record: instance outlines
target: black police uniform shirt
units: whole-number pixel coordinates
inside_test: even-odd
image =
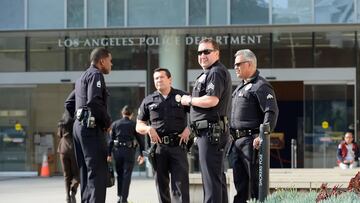
[[[254,76],[247,83],[241,82],[234,91],[232,95],[232,109],[230,127],[234,129],[258,129],[261,124],[266,123],[270,123],[271,130],[273,130],[276,124],[278,115],[278,108],[276,100],[275,94],[272,87],[269,82],[259,75],[259,71],[257,70]]]
[[[206,69],[198,76],[194,88],[193,86],[192,97],[200,97],[205,95],[210,96],[215,96],[219,98],[219,102],[216,106],[209,108],[204,108],[193,106],[190,111],[191,122],[200,121],[198,120],[218,121],[222,117],[226,116],[229,117],[231,109],[231,94],[232,88],[231,77],[229,72],[225,66],[218,61],[216,61],[213,65]]]
[[[110,135],[111,139],[109,145],[109,151],[108,149],[109,154],[111,154],[114,144],[114,140],[117,140],[118,142],[127,143],[134,143],[135,138],[136,139],[139,145],[140,150],[140,154],[141,156],[144,149],[144,136],[141,135],[136,132],[136,123],[128,118],[129,117],[124,117],[115,121],[111,124],[111,133]]]
[[[187,125],[186,112],[189,112],[189,107],[184,106],[180,103],[182,95],[188,94],[178,89],[171,88],[171,91],[165,99],[158,91],[156,91],[144,98],[140,106],[137,119],[144,121],[149,121],[150,125],[156,130],[160,137],[165,136],[169,134],[176,133],[180,133],[184,130]]]
[[[107,102],[108,92],[105,84],[104,77],[100,70],[93,65],[91,65],[81,76],[75,83],[75,99],[76,109],[87,107],[95,118],[96,125],[102,128],[108,128],[111,123],[111,119],[108,113],[107,108]]]

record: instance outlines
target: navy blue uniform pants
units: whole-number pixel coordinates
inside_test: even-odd
[[[221,135],[220,139],[220,143],[216,144],[211,144],[208,139],[208,130],[204,130],[200,132],[200,137],[197,138],[197,143],[199,151],[199,158],[203,184],[204,194],[204,203],[227,203],[228,201],[226,178],[224,170],[224,160],[225,154],[224,149],[227,143],[228,139],[228,135]]]
[[[186,152],[182,147],[178,146],[171,147],[163,144],[158,144],[155,155],[156,162],[156,166],[155,177],[158,195],[160,203],[189,203],[189,187],[188,164]],[[169,172],[171,175],[171,196],[170,198],[169,183]]]
[[[135,161],[135,148],[131,148],[123,146],[121,147],[115,147],[113,151],[113,155],[115,160],[115,165],[117,176],[117,194],[120,198],[122,203],[123,202],[127,202],[131,180],[132,173]]]
[[[254,156],[255,150],[253,147],[253,136],[247,136],[236,140],[235,144],[232,149],[231,159],[233,170],[233,175],[234,183],[237,193],[234,197],[234,203],[244,203],[251,198],[258,198],[258,163]]]
[[[79,167],[80,173],[81,201],[83,203],[105,203],[106,191],[107,163],[106,159],[107,155],[106,138],[103,131],[99,127],[93,128],[88,128],[80,124],[80,122],[76,120],[74,124],[74,141],[75,151],[77,163]]]

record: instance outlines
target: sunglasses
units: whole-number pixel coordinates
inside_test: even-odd
[[[251,61],[241,61],[243,62],[236,63],[234,64],[234,68],[239,68],[242,64],[250,62]]]
[[[216,50],[208,49],[204,49],[206,50],[198,51],[197,52],[197,53],[199,56],[203,54],[206,55],[208,55],[212,52]]]

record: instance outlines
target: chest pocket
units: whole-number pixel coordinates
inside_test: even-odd
[[[172,102],[171,106],[171,110],[174,118],[179,118],[181,119],[185,118],[185,114],[184,105],[183,107],[180,103],[176,102]]]
[[[242,91],[236,95],[237,99],[242,102],[248,104],[257,104],[257,99],[255,94],[253,93],[255,92],[249,91]]]
[[[150,104],[149,107],[150,119],[151,121],[155,121],[159,119],[161,114],[160,109],[158,104],[152,103],[154,104]]]
[[[193,89],[193,96],[198,97],[200,97],[206,94],[206,92],[205,81],[199,82],[197,81],[195,84],[194,88]]]

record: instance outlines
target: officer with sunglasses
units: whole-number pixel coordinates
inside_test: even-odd
[[[272,131],[275,127],[278,115],[278,108],[273,88],[264,78],[260,76],[257,67],[257,60],[255,54],[248,49],[236,51],[235,58],[235,71],[237,76],[241,81],[232,94],[232,108],[230,126],[230,132],[234,141],[231,154],[232,159],[233,175],[234,182],[237,193],[234,197],[234,203],[245,203],[249,198],[258,198],[258,162],[256,158],[257,151],[260,145],[260,138],[258,137],[260,124],[269,123]]]
[[[232,87],[230,74],[228,70],[219,60],[220,55],[219,50],[219,46],[215,40],[207,38],[200,41],[198,48],[198,62],[204,71],[198,76],[192,92],[192,96],[182,96],[181,104],[191,106],[190,114],[191,120],[191,126],[197,137],[197,143],[199,151],[199,158],[204,190],[204,202],[223,203],[228,202],[225,173],[223,163],[225,154],[224,149],[229,139],[228,118],[231,108],[231,89]]]

